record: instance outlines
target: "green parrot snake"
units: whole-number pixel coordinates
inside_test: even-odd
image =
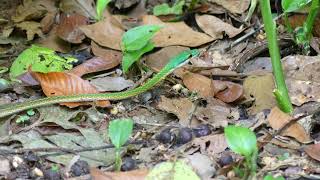
[[[169,61],[160,71],[144,84],[134,89],[121,92],[109,93],[87,94],[68,95],[62,96],[56,96],[43,98],[14,104],[2,105],[0,108],[0,118],[4,117],[26,110],[39,107],[46,106],[59,103],[74,102],[83,102],[105,100],[120,100],[129,98],[140,94],[147,91],[156,85],[161,81],[167,77],[171,72],[187,63],[190,57],[198,56],[200,52],[196,49],[191,50],[187,50],[182,52],[176,56],[169,60]]]

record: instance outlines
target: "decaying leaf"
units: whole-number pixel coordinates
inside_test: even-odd
[[[59,5],[59,9],[63,12],[67,14],[71,14],[76,13],[84,16],[88,18],[94,19],[96,16],[96,12],[94,8],[95,2],[94,4],[94,0],[61,0]]]
[[[148,174],[150,172],[146,169],[141,169],[124,172],[105,172],[95,168],[91,168],[90,171],[90,175],[96,180],[144,180]]]
[[[209,154],[213,156],[214,156],[219,153],[224,152],[228,145],[224,136],[224,134],[213,134],[215,135],[203,136],[205,137],[195,138],[192,142],[194,147],[195,146],[199,146],[199,147],[201,154]]]
[[[306,146],[304,149],[305,152],[312,158],[318,161],[320,161],[320,143],[316,144],[314,144]]]
[[[161,96],[161,99],[157,106],[160,109],[176,115],[179,119],[179,123],[182,125],[187,126],[189,123],[189,119],[191,118],[191,114],[193,111],[195,107],[193,103],[188,99],[187,98],[171,99],[164,97],[166,96]]]
[[[23,30],[26,30],[27,37],[27,41],[28,39],[29,41],[34,39],[34,37],[36,34],[40,36],[40,37],[44,37],[42,32],[40,23],[33,21],[25,21],[23,22],[22,22],[16,25],[19,28]]]
[[[243,89],[241,85],[231,82],[227,81],[223,81],[215,80],[213,81],[214,87],[225,87],[223,86],[227,87],[223,89],[218,91],[215,93],[215,97],[226,103],[230,103],[238,100],[241,98],[242,98],[244,91],[243,93]]]
[[[53,96],[73,95],[78,94],[99,93],[89,82],[80,78],[80,77],[70,73],[58,72],[57,72],[45,73],[47,74],[32,72],[32,75],[39,81],[43,91],[48,97]],[[65,105],[71,108],[76,107],[80,105],[84,105],[91,104],[88,102],[74,102],[70,103],[61,103],[61,105]],[[98,101],[94,103],[99,106],[104,107],[110,106],[110,102],[108,101]]]
[[[62,14],[61,17],[60,23],[57,28],[57,35],[62,39],[68,42],[73,43],[81,43],[82,41],[85,37],[84,33],[79,29],[80,26],[88,24],[88,19],[84,16],[77,14],[68,15]]]
[[[270,125],[274,130],[278,130],[280,129],[287,124],[292,120],[292,117],[289,115],[281,111],[278,107],[274,107],[269,114],[267,119]],[[281,135],[286,136],[292,137],[302,143],[307,143],[311,140],[309,135],[305,130],[299,123],[295,122],[283,131]]]
[[[276,102],[273,94],[274,86],[273,74],[269,73],[268,74],[260,76],[256,75],[248,76],[245,80],[243,84],[244,92],[245,97],[250,98],[250,97],[255,99],[255,101],[252,107],[250,108],[249,113],[251,114],[255,114],[265,109],[270,109],[275,106],[276,106]]]
[[[183,82],[186,87],[191,91],[199,93],[200,96],[205,97],[213,97],[215,92],[215,88],[213,83],[211,79],[205,76],[194,73],[188,72],[186,72],[182,77]]]
[[[90,82],[99,92],[114,91],[121,91],[127,88],[134,86],[135,83],[131,80],[127,80],[122,77],[108,77],[108,76],[106,77],[96,78],[90,81]]]
[[[232,38],[242,32],[242,29],[240,29],[236,28],[229,24],[224,22],[220,19],[214,16],[210,15],[197,15],[196,18],[197,23],[203,31],[210,35],[214,40],[218,39],[222,39],[225,32],[227,34],[229,38]]]
[[[178,45],[190,47],[196,47],[207,43],[213,41],[213,38],[203,33],[202,33],[192,30],[192,28],[188,26],[183,22],[166,23],[161,21],[160,19],[155,16],[147,15],[143,17],[143,24],[145,25],[149,24],[156,25],[160,25],[164,26],[160,31],[156,33],[152,40],[154,43],[156,47],[163,47],[175,45]]]
[[[208,0],[209,2],[214,3],[215,3],[222,6],[226,9],[230,11],[232,13],[238,13],[236,14],[244,13],[248,8],[250,4],[251,0]]]

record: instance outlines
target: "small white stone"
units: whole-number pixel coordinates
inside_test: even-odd
[[[183,90],[183,86],[181,84],[177,84],[173,86],[172,89],[177,92],[179,92],[182,88]]]
[[[23,159],[22,158],[18,156],[14,156],[12,161],[12,165],[15,169],[16,168],[23,163]]]
[[[39,177],[43,177],[44,175],[42,171],[38,168],[34,168],[36,169],[32,169],[34,170],[32,171],[34,175],[38,176]]]

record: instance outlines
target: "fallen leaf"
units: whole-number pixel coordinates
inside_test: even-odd
[[[276,106],[276,101],[274,95],[273,96],[274,84],[273,76],[270,72],[266,74],[261,76],[257,75],[248,76],[245,80],[243,84],[244,93],[245,97],[250,98],[250,97],[255,99],[254,104],[250,108],[248,112],[253,115],[265,109],[270,109],[275,106]]]
[[[163,22],[158,18],[155,16],[149,15],[147,15],[143,17],[143,24],[146,25],[159,25],[164,26],[160,31],[155,34],[152,40],[154,43],[156,47],[163,47],[175,45],[178,45],[190,47],[196,47],[207,43],[213,41],[213,38],[203,33],[198,32],[193,30],[183,22],[177,22],[167,23]]]
[[[85,35],[100,45],[106,47],[117,50],[121,50],[121,47],[120,47],[122,35],[124,34],[124,30],[119,23],[113,16],[109,15],[109,16],[104,18],[104,20],[103,20],[91,25],[86,25],[79,28],[85,33]]]
[[[223,7],[228,10],[232,13],[240,14],[245,12],[248,8],[251,2],[251,0],[208,0],[208,2],[215,3]]]
[[[289,93],[291,99],[293,104],[300,106],[304,103],[313,101],[320,102],[320,77],[319,73],[320,67],[320,56],[304,56],[299,55],[295,56],[288,56],[282,59],[284,71],[286,76],[286,82],[288,87]]]
[[[167,46],[169,47],[165,47],[158,51],[154,53],[147,55],[145,63],[146,63],[148,67],[149,67],[153,70],[158,72],[168,63],[170,59],[185,50],[188,50],[189,48],[181,46]]]
[[[26,30],[27,38],[28,41],[33,40],[35,35],[37,34],[41,37],[45,37],[44,36],[42,32],[40,23],[33,21],[26,21],[22,22],[16,25],[16,27],[20,28],[22,30]]]
[[[62,52],[65,53],[70,52],[71,48],[70,43],[67,42],[59,38],[56,34],[57,26],[54,26],[47,36],[44,38],[38,39],[36,44],[40,44],[41,46],[46,47],[58,52]]]
[[[48,12],[44,18],[40,21],[40,25],[43,33],[46,33],[50,32],[50,31],[53,27],[55,22],[55,18],[57,14],[57,12]]]
[[[206,97],[213,97],[215,92],[214,84],[213,83],[211,79],[199,74],[188,72],[186,72],[182,77],[183,82],[186,87],[191,91],[199,93],[199,95],[205,98]]]
[[[225,138],[224,134],[213,134],[215,135],[203,136],[205,137],[195,138],[192,142],[193,146],[199,146],[201,154],[208,154],[214,156],[215,156],[220,153],[225,151],[226,148],[227,150],[228,145]]]
[[[12,20],[15,22],[20,22],[28,20],[32,20],[41,19],[47,12],[51,12],[56,11],[55,2],[51,0],[24,0],[22,4],[18,6],[16,11],[16,15],[12,17]]]
[[[199,108],[198,106],[194,115],[198,120],[203,121],[208,123],[215,128],[225,127],[228,125],[229,121],[231,121],[235,120],[239,118],[239,113],[237,109],[230,106],[219,100],[212,97],[206,99],[208,104],[204,107],[200,106]]]
[[[215,166],[216,168],[216,163],[207,155],[202,154],[198,153],[194,153],[194,154],[186,156],[186,158],[189,163],[201,178],[202,179],[209,179],[214,176],[216,171]]]
[[[64,40],[71,43],[81,43],[82,41],[85,37],[84,33],[79,29],[80,26],[89,24],[88,23],[88,19],[84,16],[78,14],[74,14],[70,15],[62,14],[60,17],[60,23],[57,28],[57,32],[56,32],[59,37]]]
[[[171,99],[164,97],[166,96],[161,96],[161,99],[157,106],[160,109],[167,112],[175,114],[178,118],[181,125],[186,126],[189,124],[189,119],[190,119],[192,114],[190,113],[193,113],[194,105],[188,98]]]
[[[32,76],[39,81],[43,91],[45,95],[49,97],[52,96],[60,96],[71,95],[80,94],[99,93],[89,82],[80,78],[80,77],[70,73],[58,72],[54,72],[43,74],[44,73],[31,72]],[[85,102],[72,102],[70,103],[60,103],[61,105],[65,105],[71,108],[76,107],[82,105],[86,105],[91,104],[93,103]],[[110,106],[110,102],[108,101],[98,101],[94,103],[98,106],[105,107]]]
[[[107,77],[97,78],[96,78],[90,81],[90,82],[99,92],[114,91],[121,91],[127,88],[132,87],[133,87],[135,83],[131,80],[127,80],[122,77],[111,77],[105,76]]]
[[[267,119],[270,125],[274,130],[278,130],[280,129],[287,124],[292,120],[292,117],[289,115],[281,111],[278,107],[274,107],[269,114]],[[294,122],[294,123],[284,130],[283,131],[280,135],[292,137],[296,139],[298,141],[302,143],[307,143],[311,141],[310,137],[303,127],[298,122]]]
[[[59,9],[66,14],[71,14],[76,13],[84,16],[91,19],[95,19],[96,15],[95,7],[95,1],[93,0],[61,0],[59,5]]]
[[[211,15],[197,15],[196,18],[197,23],[202,30],[206,33],[210,35],[214,40],[218,39],[222,39],[225,32],[227,34],[229,38],[233,38],[234,37],[243,31],[243,29],[238,29],[216,17]]]
[[[112,60],[106,59],[99,57],[94,57],[77,66],[70,70],[69,73],[75,74],[76,75],[80,77],[84,75],[85,74],[107,70],[111,69],[118,65],[118,61],[116,60]]]
[[[90,174],[93,178],[95,180],[144,180],[148,174],[150,172],[146,169],[141,169],[129,171],[123,172],[105,172],[95,168],[91,168],[90,170]]]
[[[316,144],[314,144],[306,146],[304,149],[305,152],[312,158],[318,161],[320,161],[320,143]]]
[[[241,85],[229,81],[225,81],[215,80],[213,81],[214,87],[227,87],[226,88],[222,90],[215,93],[215,97],[226,103],[230,103],[238,100],[243,97],[243,89]],[[219,83],[219,86],[218,85]]]

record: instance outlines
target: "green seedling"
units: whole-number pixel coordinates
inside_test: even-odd
[[[30,109],[32,110],[28,110],[26,115],[22,115],[17,118],[16,121],[17,124],[24,124],[28,122],[29,122],[31,116],[35,115],[35,114],[34,110]]]
[[[273,20],[271,12],[270,1],[268,0],[260,0],[260,7],[265,28],[266,36],[267,36],[269,52],[271,59],[276,88],[274,91],[274,94],[276,98],[279,107],[283,112],[292,114],[291,113],[293,112],[293,107],[290,99],[285,81],[284,75],[281,62],[280,53],[277,36],[276,27],[275,21]]]
[[[162,27],[163,26],[155,25],[142,25],[144,26],[139,26],[131,29],[126,32],[122,37],[121,47],[123,52],[122,68],[124,73],[128,72],[129,68],[133,65],[132,64],[139,60],[141,56],[145,53],[150,51],[154,48],[154,44],[151,41],[151,39],[157,31],[159,31]]]
[[[111,1],[112,0],[97,0],[96,9],[97,16],[96,19],[98,21],[102,20],[103,16],[103,13],[107,6]]]
[[[231,126],[227,126],[224,130],[225,135],[229,148],[236,153],[237,153],[245,157],[245,162],[244,166],[245,166],[244,172],[243,179],[253,179],[256,177],[257,163],[258,151],[257,144],[257,140],[255,134],[250,129],[243,127]]]
[[[121,166],[122,162],[121,157],[121,148],[128,140],[132,132],[133,128],[133,121],[130,119],[117,119],[110,122],[108,130],[108,134],[110,138],[112,143],[115,147],[116,152],[115,163],[115,169],[118,171],[120,171]]]
[[[282,7],[284,11],[284,15],[286,23],[287,29],[293,34],[296,44],[302,47],[304,55],[305,54],[309,54],[310,52],[310,40],[312,36],[312,31],[314,24],[316,18],[319,11],[320,6],[319,5],[319,0],[282,0]],[[297,27],[294,31],[288,22],[288,13],[296,11],[306,7],[309,6],[309,13],[306,20],[303,25],[302,27]]]
[[[183,6],[185,5],[185,1],[183,0],[182,1],[178,1],[171,7],[166,3],[161,4],[154,7],[153,9],[153,13],[155,16],[166,15],[172,14],[177,15],[181,15],[183,12]]]

